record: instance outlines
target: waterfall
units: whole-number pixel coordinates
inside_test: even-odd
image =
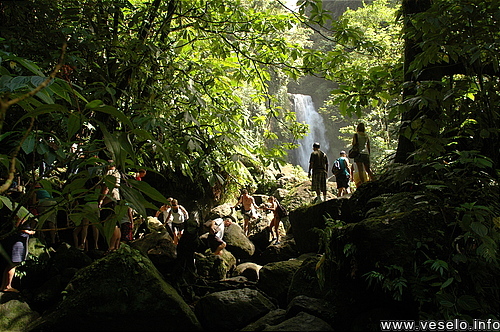
[[[299,94],[289,94],[294,111],[298,122],[305,123],[309,125],[310,132],[302,139],[298,141],[299,147],[289,153],[290,157],[290,162],[293,164],[300,165],[307,173],[309,165],[309,158],[312,151],[312,146],[314,142],[320,142],[321,150],[328,154],[329,144],[328,140],[326,138],[326,133],[322,117],[315,109],[311,96]]]

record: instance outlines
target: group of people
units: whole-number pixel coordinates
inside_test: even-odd
[[[327,154],[320,149],[320,143],[315,142],[313,145],[313,151],[310,156],[309,162],[308,175],[311,179],[311,183],[312,191],[316,192],[316,201],[327,201],[327,177],[329,164]],[[364,123],[359,123],[356,128],[356,132],[353,137],[352,144],[353,148],[357,150],[358,154],[353,158],[356,166],[359,177],[358,185],[375,178],[370,166],[370,158],[371,148],[369,138],[365,131],[365,127]],[[337,190],[337,196],[339,197],[349,192],[349,183],[354,177],[353,170],[346,152],[342,150],[338,159],[342,171],[336,175]]]
[[[249,227],[252,220],[258,218],[258,212],[259,206],[256,205],[255,200],[249,193],[247,189],[242,189],[241,194],[237,202],[232,208],[235,209],[241,206],[241,212],[243,216],[244,221],[243,228],[244,233],[247,237],[249,234]],[[280,244],[280,239],[279,226],[281,218],[278,212],[278,208],[279,204],[278,200],[273,196],[269,196],[267,204],[262,205],[260,208],[266,211],[273,211],[273,217],[270,223],[269,228],[272,239],[271,242],[276,244]]]
[[[80,205],[84,206],[84,217],[80,225],[74,229],[73,236],[76,247],[89,250],[89,245],[87,239],[88,229],[91,225],[93,229],[93,238],[92,249],[98,249],[99,232],[96,225],[109,219],[115,212],[115,208],[121,199],[120,192],[121,175],[114,165],[113,161],[109,160],[106,175],[114,178],[113,185],[98,185],[99,181],[96,177],[90,177],[85,186],[88,191],[79,201]],[[251,221],[259,216],[258,209],[272,212],[273,216],[269,226],[270,234],[272,238],[271,243],[280,244],[279,226],[281,219],[279,212],[279,201],[271,195],[267,202],[260,207],[256,206],[255,199],[243,188],[241,195],[233,208],[241,207],[244,222],[243,227],[244,234],[248,237]],[[17,222],[20,231],[10,238],[11,259],[12,263],[5,269],[0,290],[7,291],[15,291],[11,285],[16,266],[26,259],[27,251],[27,238],[35,232],[24,219],[19,218]],[[155,216],[161,220],[172,237],[174,243],[178,244],[183,234],[186,222],[189,218],[189,212],[174,198],[168,198],[167,203],[161,206]],[[316,200],[322,201],[327,199],[327,178],[329,165],[327,156],[320,148],[320,143],[313,143],[313,151],[310,156],[308,174],[312,181],[312,190],[316,192]],[[371,149],[370,142],[363,123],[359,123],[353,136],[352,145],[360,152],[353,158],[359,175],[359,184],[374,179],[370,166],[370,157]],[[35,193],[32,204],[38,208],[37,214],[49,214],[45,217],[48,226],[51,244],[55,243],[57,235],[56,211],[54,207],[57,203],[48,192],[37,183],[35,187]],[[108,251],[117,250],[122,242],[127,242],[133,240],[134,210],[131,205],[125,204],[127,210],[122,219],[116,223]],[[229,218],[216,218],[205,223],[209,230],[208,242],[214,254],[220,255],[226,244],[223,240],[224,229],[232,222]],[[336,179],[339,197],[348,192],[350,181],[353,177],[353,170],[346,152],[340,150],[339,163],[342,171],[336,175]],[[146,174],[146,170],[140,168],[134,177],[140,182]]]

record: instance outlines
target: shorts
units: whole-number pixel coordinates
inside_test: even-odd
[[[312,180],[312,191],[316,191],[325,192],[327,191],[326,184],[326,175],[327,175],[325,171],[314,171],[313,169]]]
[[[212,252],[215,252],[218,247],[222,244],[224,244],[224,241],[217,236],[210,234],[208,236],[208,243],[210,248]]]
[[[246,219],[250,219],[252,218],[254,213],[253,210],[254,209],[249,209],[251,210],[242,210],[243,216]]]
[[[348,188],[349,186],[349,180],[350,176],[345,174],[343,174],[336,176],[337,189],[338,188]]]
[[[28,251],[28,242],[29,236],[24,233],[22,234],[16,234],[7,238],[4,243],[8,253],[10,249],[11,258],[12,263],[20,263],[26,260]]]
[[[355,159],[354,157],[354,162],[359,163],[357,162],[370,166],[370,158],[369,154],[361,153],[363,154],[359,154]]]
[[[184,223],[172,223],[172,229],[175,231],[183,231],[184,229]]]

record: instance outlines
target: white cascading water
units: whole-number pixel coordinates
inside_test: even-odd
[[[289,94],[293,107],[298,122],[309,124],[310,133],[302,139],[298,141],[300,147],[290,152],[290,163],[300,165],[307,173],[309,165],[309,158],[312,151],[312,146],[314,142],[320,143],[321,150],[328,154],[329,147],[329,143],[326,137],[326,132],[322,116],[315,109],[311,96],[299,94]]]

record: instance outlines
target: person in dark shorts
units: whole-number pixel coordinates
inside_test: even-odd
[[[369,137],[366,133],[365,127],[364,123],[359,123],[356,128],[356,132],[353,137],[352,146],[357,146],[359,151],[359,155],[354,158],[360,178],[360,182],[363,183],[374,180],[374,175],[371,169],[370,158],[371,151],[371,147]],[[365,170],[368,175],[369,179],[365,178]]]
[[[28,244],[29,236],[34,234],[35,230],[31,230],[25,218],[24,220],[19,219],[16,225],[18,232],[7,238],[3,244],[5,249],[10,255],[10,261],[4,271],[2,281],[1,291],[6,292],[19,292],[11,286],[15,273],[16,267],[22,262],[26,260],[28,249]]]
[[[346,190],[349,188],[349,183],[351,176],[351,169],[349,164],[349,160],[346,155],[346,151],[341,151],[340,156],[335,162],[338,160],[341,168],[341,172],[340,173],[336,175],[336,179],[337,187],[338,191],[337,196],[340,197],[349,191]]]

